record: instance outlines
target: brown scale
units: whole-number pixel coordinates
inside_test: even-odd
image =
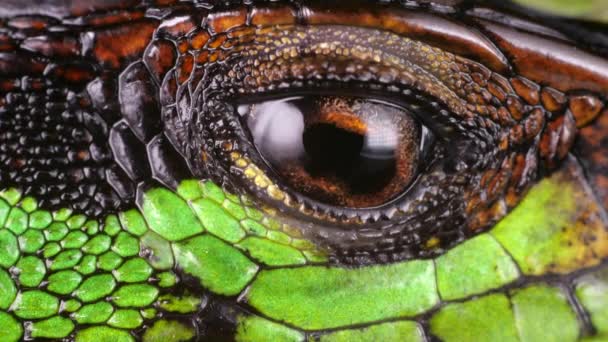
[[[537,105],[539,102],[539,93],[540,87],[536,84],[524,78],[521,77],[511,78],[511,84],[516,93],[522,98],[530,105]]]
[[[138,20],[144,17],[145,13],[141,10],[133,9],[127,10],[121,10],[109,13],[103,13],[99,15],[94,15],[83,17],[79,17],[78,24],[82,25],[99,26],[115,25],[116,24],[125,23]]]
[[[143,57],[144,62],[150,70],[152,75],[155,77],[156,82],[161,82],[164,78],[165,74],[175,65],[176,53],[174,44],[167,40],[162,40],[160,39],[155,41],[147,47],[146,51]]]
[[[570,96],[569,103],[569,108],[573,115],[578,127],[583,127],[587,125],[597,117],[604,107],[604,103],[596,96],[590,95],[584,94],[586,95],[576,95]]]
[[[581,129],[579,134],[580,138],[577,142],[575,151],[577,156],[581,158],[582,162],[585,167],[591,181],[592,188],[602,203],[605,209],[608,210],[608,136],[606,132],[608,129],[608,109],[606,109],[592,125]]]
[[[74,36],[64,35],[56,35],[52,36],[43,36],[28,38],[22,43],[22,47],[27,50],[49,57],[77,57],[82,49],[80,40]]]
[[[194,66],[194,57],[190,54],[185,54],[179,58],[177,66],[178,82],[180,85],[185,83],[189,78]]]
[[[558,112],[562,110],[565,106],[567,102],[567,97],[561,92],[555,89],[548,87],[544,87],[541,92],[541,98],[542,104],[547,111],[554,112]]]
[[[24,30],[35,30],[40,31],[46,29],[51,25],[56,23],[58,21],[51,19],[53,18],[38,16],[39,17],[33,16],[28,17],[24,16],[22,17],[17,17],[10,20],[7,23],[8,26],[14,28]]]
[[[155,30],[158,24],[156,20],[147,19],[92,32],[85,34],[85,39],[89,39],[94,41],[91,45],[90,53],[100,64],[117,69],[127,61],[138,59],[151,40],[152,34]]]
[[[55,64],[48,66],[44,73],[45,77],[62,80],[72,84],[83,84],[92,81],[96,76],[95,72],[90,64],[78,63],[65,63],[61,65]]]
[[[190,37],[190,48],[195,51],[198,50],[202,49],[210,38],[211,36],[208,32],[201,30],[194,32]]]
[[[8,52],[14,50],[17,46],[15,41],[9,36],[3,33],[0,33],[0,52]]]
[[[296,13],[293,7],[289,6],[279,5],[270,6],[266,5],[261,5],[254,8],[251,15],[251,24],[255,26],[283,25],[296,24]]]
[[[245,25],[247,20],[248,14],[247,8],[243,6],[239,6],[232,10],[216,13],[210,14],[208,17],[207,25],[209,28],[211,34],[222,33],[234,28]]]
[[[179,15],[168,19],[164,21],[158,28],[156,32],[156,36],[160,37],[164,37],[168,39],[174,40],[183,37],[193,31],[197,26],[195,22],[195,18],[190,15]]]
[[[562,116],[548,124],[546,132],[541,139],[539,147],[540,156],[542,157],[548,167],[553,168],[557,166],[559,162],[567,155],[576,137],[576,127],[575,122],[570,113],[566,113],[566,115]]]

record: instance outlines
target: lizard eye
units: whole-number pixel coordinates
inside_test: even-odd
[[[240,106],[239,111],[257,149],[267,166],[276,173],[280,180],[302,195],[329,205],[356,208],[371,207],[385,204],[405,192],[416,176],[421,163],[423,140],[430,136],[406,109],[388,103],[366,98],[327,96],[301,96],[277,99]]]
[[[326,11],[310,7],[302,24],[291,22],[235,28],[194,53],[195,66],[183,73],[189,77],[179,80],[178,74],[169,74],[163,82],[160,101],[170,104],[163,113],[169,139],[184,158],[196,177],[208,178],[258,205],[265,212],[288,225],[290,230],[317,243],[340,262],[361,264],[381,260],[399,260],[436,255],[462,241],[491,227],[517,206],[532,184],[542,175],[558,166],[572,147],[578,124],[599,113],[598,101],[577,95],[579,102],[568,103],[569,92],[578,95],[581,87],[588,87],[586,72],[566,74],[567,87],[557,75],[544,84],[537,79],[550,71],[558,75],[569,73],[549,64],[546,71],[528,70],[540,61],[514,58],[519,64],[515,66],[491,40],[491,29],[497,37],[514,38],[487,23],[486,35],[448,20],[430,21],[430,17],[385,9],[368,13],[342,9]],[[444,25],[440,35],[434,24]],[[541,45],[548,49],[558,49],[552,45]],[[524,68],[519,75],[513,71]]]
[[[487,97],[468,94],[459,78],[473,79],[468,75],[477,71],[483,79],[489,77],[488,71],[448,53],[390,33],[355,27],[318,26],[288,26],[281,29],[262,29],[235,35],[235,49],[243,52],[214,65],[202,80],[208,87],[195,86],[192,97],[181,102],[194,110],[176,115],[191,117],[191,138],[186,143],[194,166],[209,171],[226,186],[241,191],[290,223],[296,230],[348,258],[354,253],[378,255],[390,250],[390,257],[407,258],[410,253],[425,254],[427,241],[442,231],[441,241],[446,246],[465,237],[459,228],[466,224],[468,203],[494,204],[509,183],[508,175],[497,172],[513,158],[505,152],[510,132],[500,126],[498,113],[476,114],[483,106],[468,105],[463,97],[482,103]],[[491,193],[476,186],[484,176],[496,181],[487,183]],[[443,245],[430,241],[428,254]],[[520,137],[522,151],[528,143],[527,137]],[[540,132],[530,129],[530,140]],[[491,216],[478,225],[485,225],[495,217]]]

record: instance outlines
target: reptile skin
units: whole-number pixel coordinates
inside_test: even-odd
[[[608,341],[608,59],[608,29],[604,24],[550,17],[499,1],[422,0],[392,1],[300,1],[48,0],[6,0],[0,3],[0,340],[131,341]],[[236,112],[240,104],[304,93],[377,98],[400,105],[433,133],[434,141],[414,182],[397,198],[372,208],[346,208],[314,200],[293,189],[266,164]]]

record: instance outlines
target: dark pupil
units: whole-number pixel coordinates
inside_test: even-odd
[[[356,194],[362,194],[370,192],[375,192],[381,189],[392,179],[395,173],[396,156],[395,151],[397,147],[396,142],[387,146],[384,150],[379,146],[374,146],[372,142],[366,141],[366,135],[359,132],[352,132],[332,124],[322,123],[312,125],[305,130],[303,136],[304,148],[308,156],[304,158],[306,171],[313,177],[332,177],[343,182]]]
[[[336,97],[303,97],[276,101],[269,101],[252,105],[247,112],[247,123],[255,144],[262,157],[290,188],[306,196],[326,204],[356,208],[376,206],[388,202],[402,192],[411,181],[417,168],[420,131],[414,120],[399,108],[370,100]]]

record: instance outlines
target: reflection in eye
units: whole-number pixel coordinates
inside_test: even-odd
[[[262,157],[277,174],[296,191],[320,202],[336,206],[358,208],[382,205],[402,194],[415,178],[421,158],[420,154],[421,140],[427,133],[404,109],[371,99],[340,97],[304,96],[287,98],[240,106],[239,110],[252,136],[255,145]]]

